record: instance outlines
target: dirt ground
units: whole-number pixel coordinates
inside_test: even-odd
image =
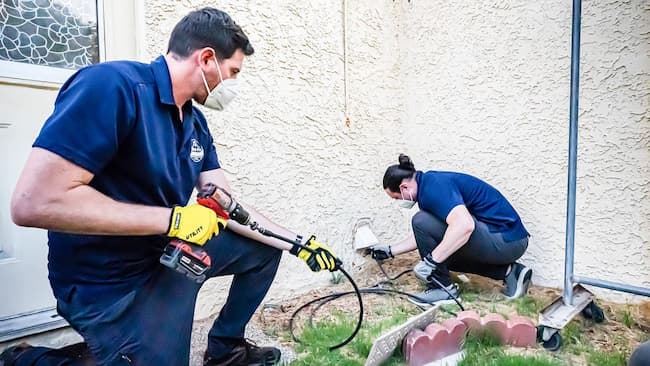
[[[512,350],[513,353],[535,354],[549,354],[554,358],[563,360],[572,365],[586,365],[585,353],[597,351],[608,352],[622,352],[627,356],[641,342],[647,340],[650,333],[650,301],[639,304],[618,304],[597,300],[597,304],[605,311],[606,320],[599,324],[578,315],[563,332],[563,347],[557,352],[552,353],[542,348],[523,350]],[[289,362],[297,356],[293,350],[295,344],[290,339],[288,331],[289,320],[294,311],[300,306],[316,298],[338,292],[352,290],[345,280],[341,283],[320,289],[274,304],[265,304],[258,309],[247,330],[247,336],[264,345],[272,344],[282,349],[284,361]],[[537,324],[537,315],[540,310],[561,295],[561,290],[536,286],[531,287],[528,295],[530,299],[523,308],[521,302],[506,301],[500,293],[502,283],[477,276],[467,275],[469,282],[462,285],[461,297],[466,310],[474,310],[480,313],[495,312],[508,316],[523,312]],[[364,295],[364,321],[370,323],[385,315],[374,313],[373,308],[392,306],[411,306],[404,298],[389,296]],[[335,312],[348,314],[354,318],[359,310],[355,296],[348,296],[327,304],[313,315],[315,321]],[[193,339],[192,365],[199,365],[208,331],[212,321],[209,319],[195,324],[195,339]],[[369,287],[387,279],[374,263],[369,263],[366,267],[354,275],[359,287]],[[409,272],[387,286],[407,292],[417,292],[422,290],[422,284]],[[391,277],[409,268],[417,261],[417,257],[404,256],[383,265],[385,269]],[[306,315],[298,318],[295,331],[299,334],[301,325],[305,323]],[[448,307],[455,312],[458,308]]]

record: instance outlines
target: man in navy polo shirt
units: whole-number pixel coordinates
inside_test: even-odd
[[[452,283],[449,270],[472,273],[504,281],[503,295],[511,299],[525,295],[532,277],[532,270],[517,261],[527,249],[529,235],[515,209],[499,191],[487,183],[473,176],[461,173],[438,171],[416,171],[413,163],[408,156],[400,154],[398,164],[389,166],[384,175],[383,185],[387,194],[405,208],[412,208],[416,202],[421,210],[412,217],[413,234],[393,246],[376,246],[370,250],[373,258],[383,260],[417,249],[423,261],[415,267],[416,276],[427,283],[427,290],[416,295],[428,304],[453,301],[452,296],[457,297],[458,293],[457,287]]]
[[[36,140],[13,195],[12,218],[19,225],[49,229],[49,277],[59,312],[84,338],[94,363],[102,365],[188,365],[194,305],[200,285],[158,263],[162,250],[171,238],[179,238],[205,247],[212,260],[211,276],[234,274],[230,295],[210,330],[204,365],[272,365],[280,359],[280,352],[276,348],[254,346],[243,339],[245,326],[269,289],[278,267],[282,250],[288,250],[305,261],[313,271],[334,270],[334,254],[312,237],[303,244],[318,250],[316,254],[278,240],[260,235],[235,222],[220,220],[212,210],[196,204],[187,205],[194,188],[212,183],[231,191],[220,165],[206,119],[191,100],[221,111],[236,95],[236,80],[245,56],[253,55],[253,49],[241,28],[225,13],[211,7],[190,12],[177,24],[171,35],[167,54],[148,64],[124,61],[103,63],[81,69],[62,86],[53,111]],[[41,347],[20,346],[6,350],[0,358],[5,364],[28,365],[78,364],[78,349],[53,350]],[[281,235],[292,238],[297,235],[267,220],[248,205],[243,204],[255,221]]]

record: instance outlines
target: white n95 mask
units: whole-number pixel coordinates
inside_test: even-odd
[[[410,200],[405,199],[403,194],[400,190],[400,193],[402,197],[402,199],[397,199],[396,201],[399,207],[407,209],[411,209],[415,204],[416,203],[413,199],[413,198],[409,191]]]
[[[203,105],[209,108],[221,111],[238,95],[238,80],[231,78],[223,80],[218,62],[215,56],[215,61],[217,66],[220,82],[212,91],[210,90],[206,79],[202,69],[201,73],[208,95]]]
[[[416,203],[415,201],[400,199],[396,200],[396,201],[399,207],[407,209],[411,209],[415,204]]]

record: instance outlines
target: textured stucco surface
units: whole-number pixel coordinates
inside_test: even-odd
[[[406,234],[405,224],[395,229],[395,218],[402,214],[392,209],[381,187],[381,178],[386,165],[398,150],[394,136],[399,133],[400,103],[398,96],[399,80],[396,37],[397,29],[393,9],[397,7],[393,2],[369,2],[349,7],[354,17],[349,19],[350,39],[348,49],[353,78],[350,82],[351,124],[346,127],[344,106],[343,21],[342,3],[329,1],[292,2],[276,1],[230,2],[219,3],[244,29],[256,50],[255,54],[246,60],[240,77],[243,83],[241,95],[225,113],[206,111],[215,138],[220,160],[239,196],[275,221],[306,235],[313,234],[332,247],[348,264],[357,259],[350,250],[354,225],[361,216],[372,216],[383,234],[401,231]],[[177,20],[192,8],[213,4],[209,2],[187,2],[147,1],[145,18],[146,60],[165,51],[167,38]],[[294,291],[327,284],[330,274],[312,274],[303,263],[286,254],[269,296],[269,302],[289,295]],[[219,310],[225,297],[230,278],[210,280],[204,287],[197,305],[197,318],[204,318]]]
[[[536,2],[516,1],[465,2],[461,5],[436,1],[401,2],[400,24],[402,73],[405,96],[403,118],[405,139],[417,167],[465,171],[485,179],[502,191],[519,211],[532,236],[524,261],[535,269],[535,283],[560,287],[563,276],[566,202],[571,20],[570,2],[554,1]],[[577,212],[575,270],[577,274],[646,286],[650,284],[650,207],[647,203],[650,174],[650,6],[644,0],[611,3],[585,2],[583,10]],[[623,300],[620,294],[597,292]]]
[[[336,250],[348,266],[363,263],[351,250],[353,228],[359,217],[371,217],[373,230],[384,244],[398,240],[408,232],[409,212],[396,210],[382,191],[381,179],[386,166],[395,162],[398,152],[409,153],[419,169],[458,170],[479,176],[500,189],[517,208],[533,237],[523,261],[534,269],[536,284],[562,286],[565,230],[571,19],[570,2],[555,0],[539,2],[506,0],[449,2],[429,0],[348,0],[345,24],[343,1],[244,1],[144,0],[140,51],[143,62],[165,52],[169,33],[176,22],[190,10],[204,6],[217,6],[229,12],[248,34],[257,52],[244,63],[241,95],[225,113],[207,112],[222,163],[238,195],[277,222],[306,235],[313,233]],[[650,287],[650,98],[650,4],[643,0],[607,2],[585,1],[583,11],[576,247],[575,273]],[[276,302],[299,291],[328,283],[329,274],[312,274],[298,259],[286,255],[267,301]],[[206,282],[196,306],[202,331],[224,302],[230,277]],[[69,343],[75,335],[70,331],[47,341],[50,345]],[[622,302],[629,298],[618,293],[595,290],[599,294]],[[347,81],[344,74],[344,48],[348,58]],[[345,122],[347,82],[349,127]],[[204,345],[202,338],[194,340],[199,350]],[[196,349],[192,360],[201,358]]]
[[[410,213],[397,211],[384,194],[380,184],[384,169],[402,152],[410,153],[419,169],[458,170],[479,176],[500,189],[518,210],[533,237],[524,261],[535,269],[535,283],[560,287],[563,275],[568,128],[571,10],[569,2],[490,1],[456,4],[440,1],[349,1],[345,24],[342,1],[225,1],[221,2],[145,0],[144,61],[164,52],[168,35],[179,18],[193,8],[214,4],[230,13],[248,34],[257,52],[244,63],[241,95],[226,112],[207,112],[222,164],[239,196],[277,222],[304,234],[314,233],[350,263],[361,262],[350,251],[354,224],[360,217],[370,216],[373,229],[382,242],[391,243],[407,233]],[[576,251],[576,273],[649,286],[650,207],[646,202],[650,188],[650,5],[639,0],[613,3],[584,3]],[[328,274],[313,275],[296,258],[286,256],[268,298],[273,302],[312,285],[327,284]],[[197,305],[198,319],[218,311],[227,292],[228,278],[207,282]],[[344,46],[347,51],[347,77],[349,128],[345,122]]]

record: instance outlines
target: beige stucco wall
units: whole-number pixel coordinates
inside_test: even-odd
[[[513,203],[533,236],[524,262],[533,267],[537,284],[561,287],[564,255],[571,10],[569,2],[556,0],[540,2],[503,0],[454,3],[429,0],[349,0],[344,14],[344,1],[197,1],[147,0],[139,4],[138,53],[145,62],[164,52],[168,35],[179,18],[193,8],[215,5],[229,12],[248,33],[257,53],[244,63],[242,96],[225,113],[208,112],[221,161],[239,195],[276,221],[306,235],[313,233],[337,251],[349,267],[363,262],[351,252],[353,226],[360,217],[371,217],[375,234],[386,244],[406,235],[411,212],[397,211],[380,188],[384,167],[395,162],[398,152],[410,153],[419,169],[459,170],[476,175],[498,187]],[[643,0],[602,3],[590,0],[583,5],[581,99],[575,272],[585,275],[650,287],[650,203],[650,26],[650,6]],[[329,274],[312,274],[298,259],[286,255],[267,301],[274,302],[312,286],[328,284]],[[197,319],[217,313],[226,296],[229,278],[208,281],[197,303]],[[63,345],[79,339],[69,330],[30,338],[34,344]],[[596,290],[599,295],[621,301],[630,299],[619,293]],[[346,126],[346,105],[351,124]]]
[[[321,1],[301,2],[269,1],[231,2],[219,3],[244,28],[257,52],[245,62],[241,78],[243,82],[241,97],[224,113],[206,111],[214,134],[221,162],[239,196],[274,220],[305,235],[313,233],[330,246],[349,264],[360,261],[351,251],[353,227],[360,217],[371,216],[380,235],[396,239],[394,232],[406,233],[406,225],[395,228],[395,220],[402,215],[393,209],[381,188],[381,179],[386,163],[392,159],[399,143],[392,137],[399,133],[401,101],[395,91],[400,88],[397,36],[397,25],[393,9],[399,8],[391,1],[350,4],[348,52],[350,74],[349,87],[350,125],[345,120],[343,13],[343,2]],[[191,8],[214,4],[210,2],[186,2],[146,1],[144,60],[164,52],[168,35],[176,21]],[[299,291],[329,283],[330,274],[313,274],[296,258],[286,254],[268,300],[272,302]],[[218,311],[225,297],[230,278],[212,280],[205,284],[197,305],[197,317],[201,318]]]
[[[343,1],[191,1],[145,0],[143,60],[165,52],[167,38],[175,22],[192,8],[214,4],[230,13],[248,34],[257,52],[244,63],[242,96],[226,112],[207,112],[222,163],[239,196],[279,223],[305,234],[313,233],[336,250],[348,264],[360,260],[351,254],[352,229],[358,217],[371,216],[375,233],[387,244],[408,233],[408,213],[397,211],[381,190],[381,179],[386,166],[393,163],[399,152],[408,152],[420,169],[458,170],[477,175],[499,188],[515,204],[533,237],[524,261],[534,267],[536,283],[560,287],[562,279],[565,214],[570,45],[570,3],[563,1],[505,1],[452,3],[441,1],[349,1],[345,15]],[[650,8],[641,0],[608,4],[585,2],[583,28],[576,268],[577,273],[650,286],[650,271],[646,262],[650,252],[650,206],[644,202],[649,193],[650,167]],[[268,301],[278,300],[313,284],[326,284],[329,274],[312,275],[296,258],[285,256]],[[217,311],[226,295],[228,280],[208,281],[200,297],[196,312],[199,319]],[[347,51],[347,109],[351,125],[345,124],[344,46]]]
[[[406,106],[403,116],[406,143],[417,167],[465,171],[483,178],[501,190],[519,211],[532,236],[524,261],[534,267],[536,283],[560,287],[563,279],[566,204],[571,20],[571,3],[564,1],[507,1],[450,3],[439,1],[402,1],[400,19],[402,40],[401,56]],[[616,3],[584,2],[583,11],[575,270],[577,274],[643,286],[650,285],[650,206],[647,201],[650,190],[650,9],[646,1],[637,0]],[[597,291],[600,295],[626,300],[617,293]]]

